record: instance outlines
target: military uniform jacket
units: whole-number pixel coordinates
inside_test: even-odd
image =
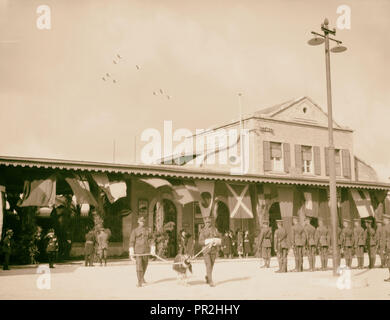
[[[306,234],[304,229],[301,225],[297,224],[292,227],[292,241],[293,245],[298,246],[304,246],[306,242]]]
[[[359,226],[360,227],[355,228],[354,231],[354,245],[357,246],[364,246],[366,245],[366,241],[365,232],[363,228]]]
[[[377,241],[376,232],[374,228],[370,227],[369,227],[365,230],[365,234],[366,242],[367,246],[375,246],[377,245]]]
[[[274,236],[274,241],[275,251],[279,251],[281,249],[289,249],[288,236],[286,229],[283,227],[276,229]]]
[[[385,231],[383,226],[378,226],[376,231],[377,243],[379,246],[384,247],[385,247],[386,243],[386,238]]]
[[[207,245],[205,243],[205,241],[208,239],[217,238],[221,238],[221,236],[216,228],[212,226],[208,227],[205,226],[201,231],[199,237],[199,244],[203,246]],[[218,246],[211,246],[213,247],[207,249],[204,251],[203,252],[204,254],[213,253],[218,253]]]
[[[384,242],[385,240],[385,245],[387,250],[390,250],[390,224],[383,226],[384,238],[385,238]]]
[[[272,229],[269,227],[263,227],[261,230],[258,241],[258,246],[260,247],[269,248],[271,247]]]
[[[322,247],[329,246],[330,246],[330,233],[328,228],[324,226],[320,227],[318,227],[316,231],[316,242],[318,246],[324,246]]]
[[[342,246],[345,247],[353,247],[354,245],[354,235],[352,229],[349,227],[345,227],[347,228],[342,229],[341,234],[342,242]]]
[[[306,234],[306,244],[309,246],[314,246],[316,245],[315,232],[315,227],[309,224],[310,225],[305,225],[304,230]]]
[[[143,226],[138,226],[137,228],[132,231],[130,238],[130,247],[134,247],[134,253],[137,254],[141,254],[150,253],[150,246],[152,242],[153,238],[153,237],[149,229]]]

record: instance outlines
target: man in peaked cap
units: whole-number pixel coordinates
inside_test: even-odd
[[[205,226],[201,231],[199,237],[199,244],[203,246],[203,254],[204,260],[206,267],[206,271],[207,275],[205,276],[206,282],[210,287],[214,287],[215,285],[212,278],[212,274],[214,263],[219,251],[219,247],[221,243],[221,236],[216,228],[212,224],[212,217],[205,217],[204,220]]]
[[[279,268],[280,269],[275,272],[281,273],[283,273],[287,272],[287,256],[289,247],[287,230],[283,227],[283,220],[276,220],[278,229],[275,231],[274,238],[274,248],[275,252],[277,252],[279,264]]]
[[[324,224],[323,220],[319,218],[319,225],[317,229],[316,228],[316,232],[315,236],[317,245],[320,253],[321,261],[321,270],[323,271],[327,270],[328,256],[328,251],[330,244],[331,239],[329,230]]]
[[[386,264],[385,257],[386,240],[384,227],[383,226],[383,222],[382,220],[378,220],[376,221],[377,227],[376,233],[377,241],[377,253],[379,254],[381,262],[381,268],[384,268]]]
[[[134,261],[134,257],[135,255],[137,278],[138,280],[137,287],[142,287],[146,282],[144,278],[145,273],[148,265],[148,255],[155,255],[155,247],[152,234],[149,229],[144,226],[145,222],[145,218],[142,216],[138,218],[138,227],[133,230],[130,237],[129,254],[131,260]]]
[[[383,216],[385,227],[384,225],[385,241],[385,257],[386,265],[389,269],[389,274],[390,272],[390,265],[389,261],[390,257],[390,217],[389,215],[385,215]],[[390,282],[390,277],[387,279],[385,279],[386,282]]]
[[[354,241],[355,251],[357,259],[358,265],[358,269],[363,269],[364,265],[364,248],[366,244],[366,240],[365,233],[364,229],[361,226],[361,219],[359,218],[354,220]]]
[[[263,223],[263,227],[260,232],[258,242],[258,251],[261,252],[261,255],[264,261],[264,265],[261,267],[270,268],[271,250],[272,242],[271,244],[272,234],[272,230],[269,226],[269,222],[270,221],[266,220]]]
[[[375,267],[376,255],[376,251],[378,240],[377,242],[376,230],[374,229],[372,220],[368,219],[364,221],[366,225],[365,234],[367,250],[369,258],[369,268],[371,269]]]
[[[294,271],[297,272],[302,272],[303,270],[303,248],[306,242],[306,235],[304,229],[300,223],[298,217],[294,216],[293,218],[292,237],[292,243],[294,251],[295,259],[295,267]]]
[[[346,218],[343,222],[344,229],[343,227],[341,234],[341,239],[344,257],[346,266],[351,269],[352,259],[352,253],[354,242],[354,236],[353,231],[351,227],[351,221],[347,219]]]

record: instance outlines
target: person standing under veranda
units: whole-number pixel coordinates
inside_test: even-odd
[[[366,226],[365,233],[367,252],[369,257],[369,269],[375,268],[376,256],[377,240],[376,231],[373,226],[371,220],[367,219],[365,222]]]
[[[96,236],[92,228],[85,236],[86,241],[85,244],[84,252],[85,260],[85,265],[86,267],[90,266],[92,267],[93,266],[94,256],[95,250]]]
[[[272,241],[272,230],[269,226],[269,221],[265,220],[259,234],[257,243],[258,247],[258,251],[263,259],[264,261],[262,268],[269,268],[270,266],[271,253]]]
[[[295,267],[294,272],[302,272],[303,270],[303,248],[306,242],[305,233],[304,229],[300,223],[299,222],[298,217],[294,216],[293,218],[292,237],[292,243],[294,252],[295,260]]]
[[[389,271],[389,278],[388,278],[383,281],[390,282],[390,215],[384,215],[383,217],[385,226],[383,227],[384,229],[385,253],[384,257],[386,262],[385,263]]]
[[[350,224],[350,220],[345,219],[343,222],[344,229],[343,227],[341,234],[343,252],[346,266],[351,269],[353,253],[352,255],[354,242],[354,238],[353,231]]]
[[[274,238],[274,249],[278,256],[279,266],[279,270],[275,271],[278,273],[286,273],[287,271],[287,256],[289,248],[288,238],[288,234],[286,229],[284,228],[282,224],[283,220],[276,220],[277,224],[277,230],[275,231]]]
[[[305,245],[306,251],[308,257],[310,269],[310,271],[315,271],[315,268],[316,250],[317,249],[316,244],[315,234],[316,230],[315,227],[310,224],[310,218],[306,216],[305,220],[305,224],[304,229],[306,236],[306,241]]]
[[[320,253],[321,261],[321,270],[324,271],[327,269],[328,257],[328,252],[331,240],[331,236],[329,230],[324,224],[322,219],[319,220],[319,225],[316,231],[316,241],[318,249]]]
[[[251,253],[251,246],[249,232],[248,230],[245,230],[244,237],[244,252],[246,259]]]
[[[377,239],[377,252],[380,257],[381,264],[381,268],[385,268],[386,266],[385,256],[386,238],[382,220],[378,220],[376,221],[377,227],[376,233]]]
[[[243,233],[239,228],[237,231],[237,253],[240,259],[241,257],[242,259],[243,251]]]
[[[45,238],[48,240],[46,250],[48,257],[49,263],[49,267],[52,268],[54,268],[54,264],[58,250],[59,247],[58,242],[57,236],[56,236],[53,228],[51,228]]]
[[[203,247],[203,254],[206,270],[207,275],[205,277],[206,283],[213,287],[215,286],[212,276],[213,269],[215,261],[219,251],[219,247],[221,244],[221,236],[218,231],[215,227],[212,222],[212,217],[204,217],[205,226],[202,230],[199,236],[199,242]]]
[[[97,250],[98,258],[99,256],[100,266],[104,265],[103,264],[103,259],[105,267],[107,265],[107,261],[108,249],[109,239],[111,235],[111,233],[109,229],[104,229],[102,226],[99,230],[97,237],[96,235]]]
[[[9,267],[10,255],[11,255],[13,243],[12,244],[13,231],[12,229],[8,229],[3,240],[2,246],[2,250],[4,258],[3,265],[3,270],[10,270]],[[1,198],[0,200],[1,202]]]
[[[357,259],[358,265],[358,269],[363,269],[364,267],[364,248],[366,244],[365,232],[363,228],[361,226],[361,219],[355,219],[354,222],[355,222],[354,231],[354,241],[355,251]]]
[[[131,261],[135,260],[136,264],[137,282],[136,287],[142,287],[146,282],[144,276],[147,269],[148,263],[149,255],[155,255],[156,251],[153,236],[149,229],[150,228],[145,227],[145,218],[142,216],[138,218],[138,227],[133,230],[130,236],[129,254]]]
[[[223,240],[222,241],[223,245],[222,247],[224,258],[231,258],[232,256],[232,235],[231,237],[230,231],[226,231],[223,236]]]

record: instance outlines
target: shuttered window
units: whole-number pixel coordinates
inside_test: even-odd
[[[271,163],[271,159],[270,142],[268,141],[263,141],[263,167],[265,172],[267,171],[271,171],[272,169]]]
[[[301,145],[295,145],[295,167],[298,173],[302,173],[302,156]]]
[[[345,149],[343,149],[342,152],[342,162],[343,172],[343,176],[347,178],[351,178],[351,163],[349,150]]]
[[[320,148],[318,146],[314,146],[313,148],[314,158],[314,173],[317,175],[321,175],[321,167]]]
[[[290,172],[291,162],[290,148],[290,144],[288,143],[283,143],[283,152],[284,166],[284,170],[287,174],[288,173]]]

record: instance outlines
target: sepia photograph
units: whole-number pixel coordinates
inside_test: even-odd
[[[177,318],[219,315],[242,316],[246,300],[390,300],[390,1],[386,0],[197,0],[0,0],[0,266],[0,300],[125,300],[150,301],[140,307],[147,316],[172,316]],[[170,302],[197,301],[185,307]]]

